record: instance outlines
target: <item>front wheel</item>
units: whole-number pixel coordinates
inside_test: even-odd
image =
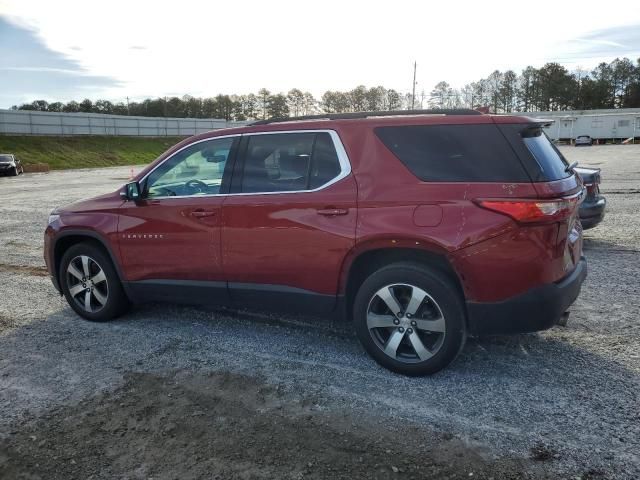
[[[59,277],[64,296],[72,309],[82,317],[91,321],[104,321],[112,319],[124,313],[129,308],[129,302],[123,289],[116,271],[110,259],[100,247],[90,243],[80,243],[70,247],[61,258]]]
[[[389,265],[375,272],[366,279],[357,293],[354,303],[354,325],[358,337],[367,352],[382,366],[392,371],[412,376],[432,374],[442,369],[451,363],[462,349],[466,340],[465,313],[462,301],[456,287],[448,277],[436,270],[410,263],[401,262]]]

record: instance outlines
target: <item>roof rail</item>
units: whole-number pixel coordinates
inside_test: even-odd
[[[274,123],[289,122],[307,120],[341,120],[360,119],[372,117],[400,116],[423,115],[482,115],[482,113],[471,109],[425,109],[423,110],[374,111],[364,112],[339,113],[312,115],[284,118],[272,118],[253,122],[249,124],[250,126],[259,125],[264,125]]]

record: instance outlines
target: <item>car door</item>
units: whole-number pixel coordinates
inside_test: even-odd
[[[236,305],[242,307],[267,306],[301,308],[318,312],[330,310],[335,305],[339,274],[345,255],[355,244],[356,210],[356,186],[347,157],[336,131],[312,131],[276,132],[244,135],[234,171],[232,190],[223,205],[222,238],[222,260],[231,298]]]
[[[121,207],[119,221],[119,244],[125,275],[134,293],[147,298],[169,296],[176,299],[191,300],[191,297],[213,299],[226,297],[226,284],[222,273],[220,251],[220,228],[221,208],[230,175],[239,135],[201,140],[185,147],[172,155],[154,169],[140,182],[141,198],[136,202],[127,202]]]

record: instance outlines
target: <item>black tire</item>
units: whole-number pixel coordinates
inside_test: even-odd
[[[13,167],[13,168],[10,174],[12,176],[16,176],[18,175],[18,171],[17,167]]]
[[[463,348],[466,340],[466,318],[464,304],[456,285],[444,274],[437,270],[409,262],[398,262],[379,269],[368,277],[361,286],[354,300],[353,319],[356,333],[364,348],[374,360],[382,366],[392,371],[411,376],[429,375],[439,371],[449,365]],[[412,317],[405,312],[400,316],[390,314],[391,308],[379,315],[372,311],[376,308],[386,309],[387,305],[378,294],[386,291],[389,285],[399,306],[411,309],[406,294],[403,300],[398,300],[398,293],[410,292],[412,298],[414,289],[427,295]],[[393,319],[394,325],[370,329],[367,319],[369,313],[384,319]],[[394,351],[394,358],[382,349],[390,345],[392,334],[402,339]],[[434,325],[436,321],[444,331],[430,331],[413,327],[418,321],[420,325]],[[417,344],[427,348],[423,350],[424,356],[420,356],[414,342],[413,334],[420,340]],[[410,339],[408,333],[412,334]]]
[[[130,308],[130,303],[123,289],[118,275],[109,257],[102,248],[92,243],[79,243],[70,247],[64,254],[60,262],[59,277],[64,296],[71,307],[76,313],[87,320],[99,322],[111,320],[125,313]],[[94,278],[98,275],[92,275],[101,270],[104,274],[105,280],[98,281],[94,284],[89,281],[85,282],[68,272],[70,263],[73,262],[80,274],[84,276],[82,257],[88,257],[89,278]],[[90,312],[85,307],[86,293],[85,286],[95,289],[90,291]],[[74,298],[71,292],[71,288],[81,289]],[[99,299],[106,300],[102,305]]]

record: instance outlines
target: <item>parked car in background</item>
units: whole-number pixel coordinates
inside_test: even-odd
[[[0,153],[0,174],[16,176],[24,172],[24,168],[21,162],[15,155],[11,154],[4,154]]]
[[[577,136],[575,140],[575,146],[591,146],[593,142],[592,138],[590,136],[586,135],[580,135],[582,136]]]
[[[91,321],[106,321],[124,313],[132,302],[167,301],[201,304],[229,304],[241,308],[279,309],[351,318],[358,338],[371,357],[388,369],[410,375],[431,374],[445,367],[459,354],[469,334],[530,332],[554,327],[576,299],[587,273],[577,208],[583,194],[582,182],[542,131],[547,122],[520,116],[492,116],[469,110],[414,112],[365,112],[256,122],[250,126],[214,131],[186,139],[162,155],[131,182],[114,192],[54,210],[46,227],[44,257],[54,285],[78,314]]]
[[[600,223],[603,219],[605,214],[606,198],[600,193],[599,186],[601,182],[601,169],[595,168],[575,167],[574,170],[581,178],[586,189],[586,195],[579,208],[580,219],[583,229],[589,229],[594,227]]]

